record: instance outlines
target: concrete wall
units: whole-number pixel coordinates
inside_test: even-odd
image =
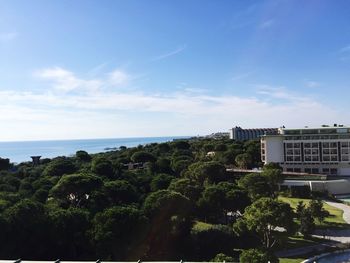
[[[280,163],[284,162],[284,154],[283,141],[283,137],[281,136],[273,136],[269,137],[268,136],[268,140],[265,140],[265,157],[266,155],[265,163],[269,163],[273,162],[276,163]]]
[[[286,180],[281,184],[289,187],[292,186],[298,186],[307,185],[310,187],[311,191],[322,191],[320,192],[326,191],[330,194],[337,195],[346,194],[350,194],[350,179],[341,179],[337,180],[319,181],[295,180]]]

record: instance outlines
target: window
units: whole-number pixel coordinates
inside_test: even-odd
[[[312,168],[312,173],[314,174],[318,174],[319,173],[319,169],[317,168]]]
[[[331,156],[331,161],[334,162],[338,161],[338,156]]]
[[[337,173],[337,169],[335,168],[331,168],[330,171],[331,176],[332,175],[336,175]]]
[[[304,171],[306,173],[311,173],[311,168],[305,168]]]
[[[293,148],[293,144],[291,143],[286,143],[286,148]]]
[[[323,156],[323,161],[328,162],[330,161],[330,156]]]

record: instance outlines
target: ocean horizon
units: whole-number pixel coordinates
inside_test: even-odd
[[[91,154],[117,149],[121,146],[131,147],[153,143],[159,143],[171,141],[175,139],[184,139],[192,137],[190,136],[169,136],[165,137],[141,137],[121,138],[99,139],[88,139],[52,140],[18,141],[0,142],[0,158],[9,158],[10,162],[17,163],[31,161],[30,156],[41,156],[41,158],[53,158],[59,156],[72,156],[79,150],[83,150]]]

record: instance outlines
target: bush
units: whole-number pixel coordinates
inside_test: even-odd
[[[291,186],[291,197],[302,198],[310,198],[311,194],[310,187],[305,185],[306,186]]]
[[[240,256],[240,262],[245,263],[263,263],[267,262],[274,263],[278,263],[279,261],[277,257],[272,254],[268,253],[268,252],[257,249],[250,249],[248,250],[243,250]]]

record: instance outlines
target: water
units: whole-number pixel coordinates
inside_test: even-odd
[[[11,162],[19,163],[25,161],[31,161],[30,156],[36,155],[40,155],[44,158],[51,158],[59,156],[69,156],[75,154],[76,151],[81,150],[87,151],[89,153],[96,153],[106,151],[106,148],[113,148],[123,146],[131,147],[151,143],[158,143],[170,141],[174,139],[189,138],[184,136],[180,137],[155,137],[133,138],[100,139],[72,140],[62,140],[40,141],[4,142],[0,142],[0,158],[9,158]]]

